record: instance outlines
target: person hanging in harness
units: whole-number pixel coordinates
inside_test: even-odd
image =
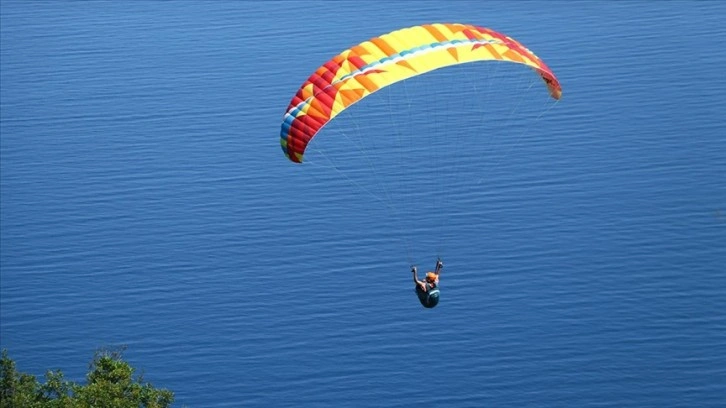
[[[417,267],[413,265],[411,270],[415,284],[415,291],[422,305],[427,308],[433,308],[438,304],[440,295],[439,284],[439,274],[443,266],[442,261],[438,258],[434,272],[427,272],[425,280],[426,281],[418,280],[417,273]]]

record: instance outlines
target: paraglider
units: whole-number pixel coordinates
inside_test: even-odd
[[[438,305],[440,296],[439,279],[439,275],[443,266],[443,262],[438,258],[436,265],[435,270],[426,274],[424,281],[419,280],[417,276],[417,266],[412,266],[411,271],[413,275],[413,279],[415,284],[415,290],[421,304],[426,308],[433,308]]]
[[[552,99],[559,100],[562,93],[560,83],[549,67],[531,51],[515,39],[490,29],[473,25],[454,23],[420,25],[401,29],[368,40],[343,51],[316,69],[295,93],[284,114],[280,134],[280,142],[284,154],[291,162],[302,163],[309,143],[329,122],[353,105],[374,93],[393,84],[437,70],[467,63],[492,61],[523,65],[530,68],[540,77]],[[440,292],[438,285],[438,276],[443,264],[439,258],[434,272],[428,273],[425,282],[417,279],[417,268],[410,262],[419,299],[424,307],[431,308],[438,304]],[[346,144],[346,148],[354,156],[359,154],[360,147]],[[374,134],[365,134],[364,138],[376,138]],[[403,149],[410,148],[412,144],[404,144]],[[426,143],[416,139],[411,143]]]

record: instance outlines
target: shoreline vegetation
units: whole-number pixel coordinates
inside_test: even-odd
[[[140,375],[134,376],[135,369],[121,358],[125,347],[114,349],[100,349],[95,352],[93,359],[89,365],[89,371],[86,375],[86,385],[66,380],[61,370],[48,370],[45,374],[45,382],[41,383],[34,375],[19,372],[14,361],[9,356],[7,350],[3,349],[0,361],[0,408],[15,408],[96,407],[101,406],[109,408],[169,408],[174,400],[174,393],[168,390],[156,388]]]

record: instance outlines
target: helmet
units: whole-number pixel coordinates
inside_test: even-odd
[[[426,280],[429,282],[434,282],[437,280],[438,276],[433,272],[428,272],[426,275]]]

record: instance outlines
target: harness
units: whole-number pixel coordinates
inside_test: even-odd
[[[433,308],[438,304],[440,292],[438,286],[434,287],[434,286],[426,282],[426,292],[422,291],[418,285],[416,287],[416,291],[419,299],[422,305],[427,308]]]

